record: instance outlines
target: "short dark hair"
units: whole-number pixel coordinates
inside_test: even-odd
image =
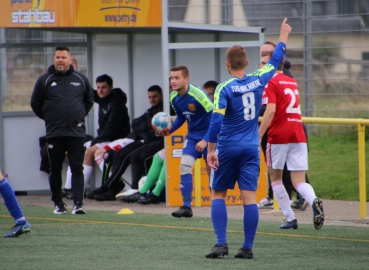
[[[101,82],[108,82],[106,83],[110,86],[113,86],[113,80],[109,75],[105,74],[101,75],[96,78],[96,83]]]
[[[153,85],[149,87],[147,91],[150,92],[157,92],[162,95],[162,88],[158,85]]]
[[[67,46],[61,45],[59,47],[58,45],[55,49],[55,51],[66,51],[70,52],[69,48]]]
[[[269,41],[265,41],[263,45],[270,45],[274,47],[275,48],[276,48],[276,44],[273,42]]]
[[[218,84],[219,83],[213,80],[208,80],[210,81],[205,82],[203,86],[203,88],[214,88],[214,90],[215,90]]]
[[[240,70],[245,69],[246,65],[247,57],[247,53],[244,47],[243,47],[239,45],[235,45],[227,49],[226,56],[227,61],[229,64],[231,69],[236,70]]]
[[[182,71],[182,74],[184,78],[190,77],[189,76],[189,71],[187,67],[185,66],[175,66],[171,68],[171,71]]]

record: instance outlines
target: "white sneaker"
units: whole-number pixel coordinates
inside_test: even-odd
[[[85,214],[85,210],[83,208],[81,203],[76,203],[73,207],[72,215],[73,214]]]
[[[55,204],[54,214],[67,214],[68,212],[66,208],[64,207],[66,206],[65,203],[61,202],[62,203]]]
[[[129,189],[124,191],[120,193],[119,192],[116,196],[116,199],[119,199],[123,197],[129,196],[133,194],[138,192],[138,189]]]
[[[271,206],[273,206],[273,199],[271,199],[268,197],[267,197],[263,199],[257,204],[258,209],[259,208],[265,208]]]

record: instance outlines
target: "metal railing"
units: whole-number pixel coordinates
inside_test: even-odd
[[[359,190],[360,212],[360,218],[366,218],[366,172],[365,159],[366,161],[365,152],[365,126],[369,126],[369,119],[361,119],[339,118],[331,118],[309,117],[302,117],[303,123],[318,124],[327,124],[350,125],[357,125],[358,129],[358,151],[359,173]],[[278,201],[274,200],[275,202],[273,206],[274,209],[279,209]],[[259,117],[259,121],[261,121],[262,117]]]
[[[369,119],[330,118],[310,117],[302,117],[303,123],[320,124],[327,124],[350,125],[357,125],[358,129],[358,151],[359,173],[359,190],[360,212],[360,218],[366,218],[366,169],[365,162],[366,158],[365,151],[365,126],[369,126]],[[200,194],[201,196],[200,164],[200,160],[197,160],[195,167],[195,187],[196,193],[195,202],[195,206],[201,206]],[[275,199],[274,209],[279,209],[279,205]],[[259,117],[259,121],[260,123],[263,117]]]
[[[366,217],[366,172],[365,159],[366,161],[365,152],[365,126],[369,126],[369,119],[364,119],[334,118],[307,117],[302,117],[303,123],[322,124],[327,124],[350,125],[357,125],[358,131],[358,152],[359,174],[359,190],[360,212],[360,218]]]

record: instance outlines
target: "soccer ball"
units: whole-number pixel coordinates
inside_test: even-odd
[[[156,114],[155,114],[152,119],[152,126],[155,132],[161,132],[165,135],[169,135],[169,132],[172,127],[172,120],[171,116],[164,112],[160,112]]]

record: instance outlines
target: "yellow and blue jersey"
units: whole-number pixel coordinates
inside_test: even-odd
[[[188,125],[188,129],[187,138],[198,140],[206,139],[205,136],[208,130],[213,108],[213,104],[208,95],[202,89],[195,86],[189,83],[189,87],[185,95],[180,96],[177,91],[171,92],[170,98],[170,102],[175,111],[176,111],[177,117],[173,123],[173,126],[170,132],[171,134],[180,127],[186,120]]]
[[[284,52],[286,45],[280,42],[274,52],[272,57],[268,63],[253,73],[245,75],[242,79],[234,77],[218,85],[214,95],[214,109],[209,131],[209,142],[217,142],[217,148],[238,149],[243,149],[259,145],[258,122],[258,118],[262,102],[262,95],[265,86],[273,76],[281,61],[284,56]]]

